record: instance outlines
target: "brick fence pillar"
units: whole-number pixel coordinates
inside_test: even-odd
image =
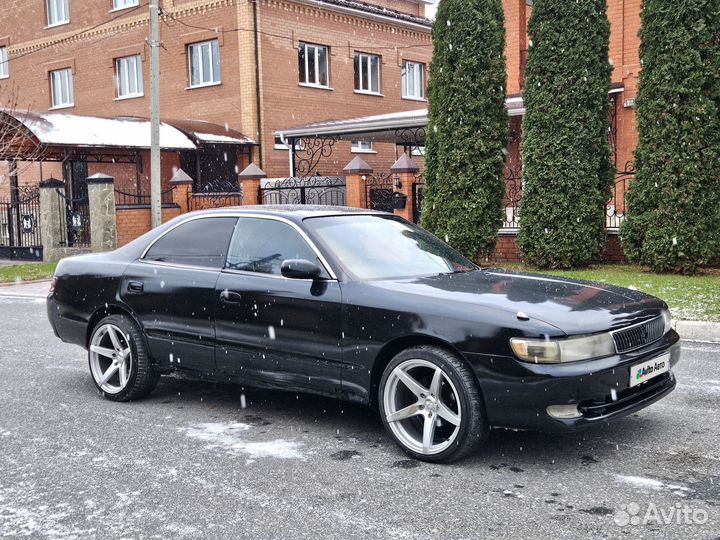
[[[406,198],[406,203],[404,208],[394,210],[394,214],[400,216],[409,221],[413,221],[414,196],[413,189],[413,184],[415,180],[415,175],[420,169],[405,152],[390,169],[392,175],[395,183],[395,191],[403,194]]]
[[[65,256],[65,248],[67,244],[67,235],[65,205],[60,190],[64,190],[65,185],[63,181],[51,178],[40,183],[40,193],[39,197],[40,207],[40,230],[43,249],[43,262],[54,262]]]
[[[117,246],[117,229],[114,187],[114,177],[98,173],[87,178],[91,240],[90,244],[93,252],[113,251]]]
[[[346,206],[356,208],[367,208],[365,175],[372,174],[373,170],[361,157],[357,156],[342,170],[346,175]]]
[[[193,193],[193,180],[183,169],[177,168],[169,182],[171,187],[173,187],[172,196],[173,203],[180,207],[180,213],[186,213],[190,210],[189,203]]]
[[[242,205],[253,205],[262,204],[260,197],[260,192],[261,180],[267,177],[266,173],[256,165],[254,163],[250,163],[239,175],[239,179],[243,194]]]

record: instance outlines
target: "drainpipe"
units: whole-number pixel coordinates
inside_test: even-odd
[[[260,143],[259,155],[260,163],[260,168],[264,169],[263,157],[264,147],[263,134],[261,86],[260,75],[260,60],[259,25],[259,14],[257,4],[257,0],[253,0],[254,39],[256,62],[255,70],[256,80],[256,97],[258,138]]]

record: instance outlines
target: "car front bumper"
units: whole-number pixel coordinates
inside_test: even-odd
[[[591,426],[613,418],[630,414],[651,404],[670,393],[677,384],[672,370],[680,358],[679,335],[672,329],[658,341],[632,352],[600,359],[560,364],[532,364],[520,361],[513,357],[476,354],[466,355],[473,368],[483,395],[488,423],[492,426],[549,431],[560,431]],[[630,388],[630,367],[665,354],[670,354],[670,371]],[[580,416],[573,418],[555,418],[546,411],[552,405],[577,405]]]

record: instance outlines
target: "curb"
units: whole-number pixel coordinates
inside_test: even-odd
[[[0,288],[4,287],[8,287],[19,286],[30,284],[34,284],[53,281],[51,278],[40,278],[42,279],[30,280],[25,280],[17,282],[0,282]]]
[[[677,321],[675,328],[682,340],[713,342],[720,342],[720,323],[703,321]]]

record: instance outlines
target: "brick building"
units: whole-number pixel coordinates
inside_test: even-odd
[[[232,154],[230,172],[242,169],[251,158],[273,176],[288,176],[288,148],[273,137],[274,130],[292,123],[416,108],[424,98],[425,73],[432,53],[430,21],[424,18],[424,0],[375,0],[369,3],[344,0],[161,0],[161,114],[163,119],[200,120],[241,132],[256,142],[250,156]],[[6,106],[11,93],[17,95],[17,109],[85,116],[120,117],[149,117],[148,0],[7,0],[0,15],[0,61],[8,60],[0,71],[0,103]],[[90,174],[100,171],[115,176],[117,186],[135,187],[136,170],[141,169],[145,187],[149,169],[146,151],[140,157],[140,164],[76,164],[68,169]],[[207,148],[208,156],[163,152],[164,171],[178,165],[193,175],[202,161],[216,174],[226,173],[211,167],[213,161],[227,161],[227,148]],[[41,178],[70,176],[59,163],[25,164],[17,168],[18,183],[37,183]],[[373,147],[360,143],[353,146],[372,160],[391,161],[396,153],[393,145]],[[339,170],[352,158],[351,142],[339,144],[333,155]],[[6,164],[0,171],[0,197],[8,195],[12,179]],[[403,92],[403,69],[412,70],[412,88]]]
[[[197,143],[203,130],[188,120],[208,122],[208,129],[221,139],[223,127],[247,142],[243,145],[227,147],[220,140],[200,141],[195,152],[168,148],[162,153],[163,187],[179,166],[196,180],[195,191],[210,188],[207,177],[236,180],[236,174],[252,160],[273,179],[291,175],[291,156],[285,139],[277,136],[293,126],[392,113],[422,112],[432,47],[430,21],[425,18],[425,0],[161,0],[161,116],[170,124],[184,131]],[[114,117],[149,117],[149,65],[147,0],[8,0],[0,16],[0,103],[15,91],[18,108],[49,114]],[[611,27],[610,58],[613,68],[609,133],[616,167],[621,171],[631,159],[637,140],[634,105],[639,67],[639,37],[641,0],[607,0]],[[528,48],[527,26],[533,0],[505,0],[509,124],[507,221],[506,236],[518,225],[515,213],[521,190],[519,145],[522,135],[524,69]],[[15,176],[19,186],[53,176],[73,182],[73,177],[102,172],[116,177],[116,187],[128,191],[148,193],[149,158],[147,150],[138,147],[134,160],[82,161],[82,152],[67,153],[63,162],[19,164],[13,171],[0,162],[0,199],[8,196]],[[338,137],[331,152],[314,170],[323,175],[342,175],[344,166],[358,154],[373,170],[386,173],[403,149],[386,138]],[[629,176],[623,176],[609,205],[608,228],[615,228],[624,211],[624,189]],[[515,255],[513,238],[504,238],[499,244],[511,260]],[[419,152],[413,158],[422,164]]]

